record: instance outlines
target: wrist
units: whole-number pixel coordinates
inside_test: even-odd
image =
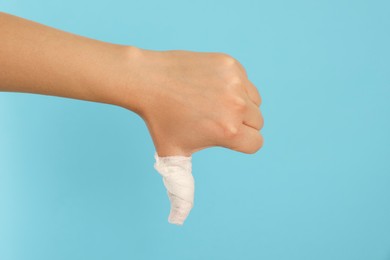
[[[160,51],[147,50],[131,46],[122,46],[123,50],[122,54],[124,58],[123,67],[120,79],[121,81],[119,84],[120,88],[117,105],[130,110],[136,113],[144,119],[147,119],[149,114],[155,110],[159,100],[166,99],[166,93],[167,91],[165,87],[170,79],[169,76],[174,65],[171,59],[165,54],[168,52]]]
[[[144,69],[146,61],[145,52],[150,52],[133,46],[120,46],[120,58],[117,60],[120,64],[118,73],[116,73],[116,91],[114,104],[132,111],[142,116],[147,99],[150,98],[150,89],[146,82],[147,75]]]
[[[106,47],[106,53],[100,55],[111,57],[100,60],[99,64],[103,67],[100,71],[101,74],[104,71],[105,76],[100,75],[98,70],[94,71],[95,75],[92,75],[92,79],[88,81],[89,88],[92,95],[91,100],[97,102],[110,104],[126,108],[135,112],[138,108],[137,99],[133,96],[137,94],[138,84],[134,81],[137,67],[138,53],[141,50],[135,47],[104,43]]]

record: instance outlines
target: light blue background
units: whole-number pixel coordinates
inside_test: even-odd
[[[169,205],[161,179],[153,168],[153,145],[143,121],[137,115],[113,106],[38,95],[0,93],[0,260],[171,259],[191,259],[344,260],[390,260],[390,252],[390,5],[388,1],[304,0],[242,1],[164,1],[20,0],[0,2],[1,10],[68,31],[101,40],[153,49],[183,49],[227,52],[241,61],[262,94],[265,144],[263,149],[255,155],[246,155],[220,148],[205,150],[194,155],[194,173],[196,180],[195,207],[183,228],[167,224]]]

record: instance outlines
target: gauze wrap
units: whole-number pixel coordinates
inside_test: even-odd
[[[159,157],[157,153],[155,153],[155,161],[154,167],[163,179],[171,205],[170,213],[168,218],[168,222],[173,224],[182,225],[187,217],[193,206],[194,198],[194,179],[192,175],[192,163],[191,161],[192,157],[180,156],[175,156]]]

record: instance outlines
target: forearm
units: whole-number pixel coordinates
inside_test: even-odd
[[[83,37],[42,25],[37,23],[0,12],[0,91],[23,92],[50,95],[99,102],[120,105],[126,104],[126,108],[136,108],[137,96],[139,92],[132,94],[131,88],[137,85],[129,85],[131,74],[131,47],[124,46],[107,43]],[[126,92],[121,89],[126,87]]]

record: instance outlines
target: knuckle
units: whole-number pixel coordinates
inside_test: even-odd
[[[241,97],[236,96],[233,100],[232,102],[234,106],[237,110],[242,111],[246,109],[247,107],[247,103],[245,99]]]
[[[240,76],[235,73],[228,73],[230,74],[226,75],[224,82],[225,89],[231,92],[232,91],[238,92],[243,90],[243,80]]]
[[[224,53],[220,53],[219,56],[220,59],[222,64],[229,67],[232,66],[233,66],[237,65],[238,61],[235,58],[228,54]]]
[[[238,61],[233,57],[229,55],[227,55],[224,59],[226,65],[231,66],[236,66],[238,63]]]
[[[222,131],[220,131],[224,134],[222,135],[223,139],[231,140],[236,138],[238,134],[238,127],[236,125],[230,124],[226,124],[226,123],[222,125]]]
[[[242,78],[238,75],[234,73],[232,73],[232,74],[228,76],[228,84],[234,86],[241,86],[243,82]]]

